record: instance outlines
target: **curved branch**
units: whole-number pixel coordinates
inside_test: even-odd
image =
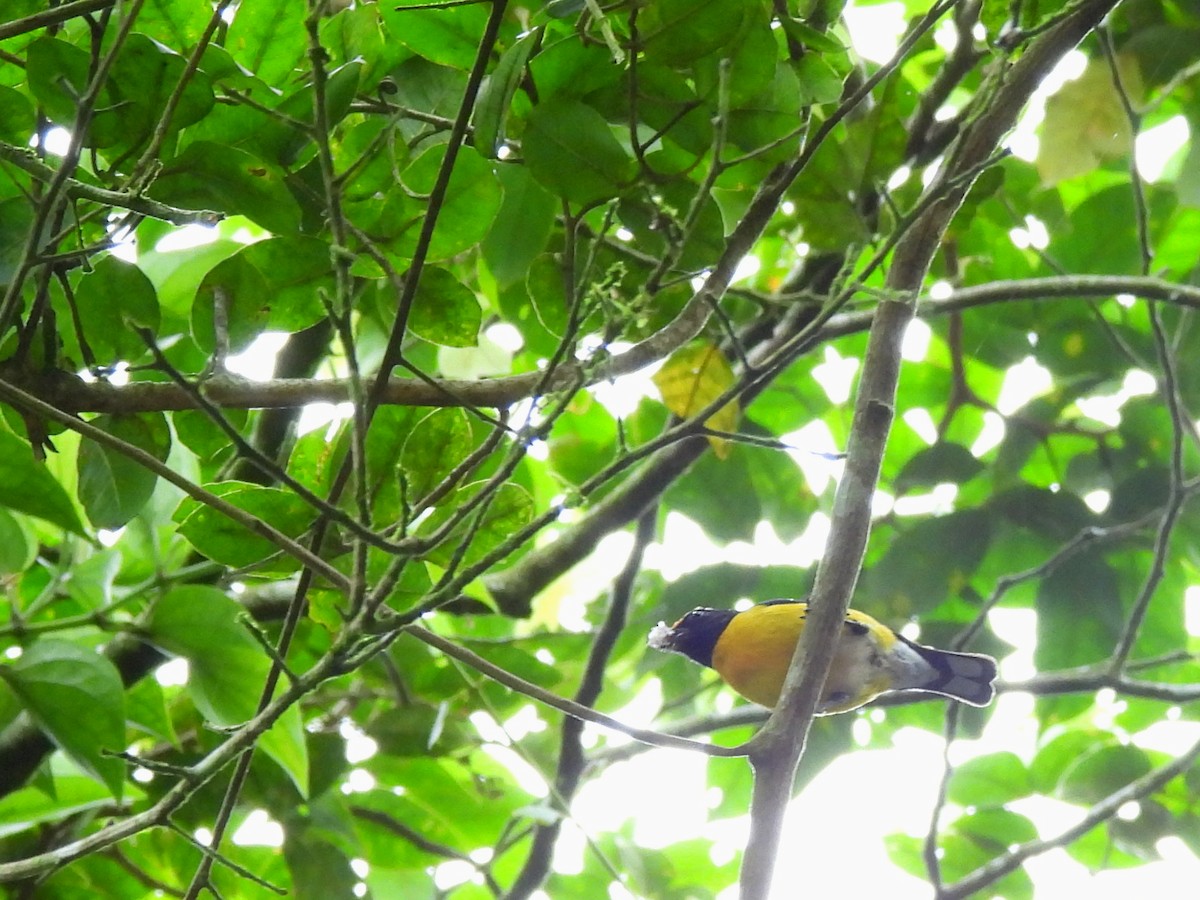
[[[151,828],[168,825],[172,813],[186,802],[201,787],[258,740],[284,712],[329,677],[339,674],[334,656],[328,654],[310,670],[286,686],[265,709],[240,727],[199,762],[187,769],[185,775],[156,802],[145,810],[102,827],[98,830],[66,845],[16,861],[0,863],[0,885],[40,876]]]
[[[75,2],[70,2],[8,22],[0,24],[0,40],[24,34],[38,29],[55,25],[75,17],[81,16],[116,5],[117,0],[75,0]]]
[[[1078,823],[1050,839],[1031,841],[1020,845],[997,857],[968,876],[938,892],[938,900],[958,900],[972,895],[1021,866],[1025,860],[1051,850],[1067,846],[1104,821],[1113,817],[1124,804],[1150,796],[1172,779],[1186,771],[1200,756],[1200,741],[1171,762],[1146,774],[1093,805]]]
[[[629,350],[601,363],[588,364],[586,372],[576,364],[563,364],[547,385],[543,373],[535,372],[486,379],[437,379],[391,378],[379,400],[384,405],[441,407],[474,406],[488,408],[505,408],[533,396],[540,386],[548,393],[579,383],[589,386],[633,373],[667,356],[704,325],[686,317],[686,309],[672,324]],[[920,297],[918,315],[928,319],[999,302],[1094,298],[1127,295],[1200,310],[1200,287],[1153,277],[1076,275],[1000,281],[957,289],[947,298]],[[0,377],[66,412],[132,413],[197,409],[197,402],[190,392],[173,383],[137,382],[119,386],[103,382],[87,382],[67,372],[33,374],[0,367]],[[223,374],[206,380],[201,388],[206,399],[216,407],[232,409],[296,408],[313,403],[344,403],[353,400],[350,379],[280,379],[253,381]],[[834,314],[811,338],[815,344],[869,330],[874,311]]]
[[[638,521],[634,545],[625,564],[613,585],[605,619],[590,650],[584,673],[574,699],[578,703],[591,707],[598,698],[603,687],[608,661],[625,624],[637,576],[641,570],[645,549],[653,539],[657,522],[656,510],[648,510]],[[550,871],[552,858],[563,820],[557,817],[554,821],[535,825],[530,851],[504,900],[525,900],[542,885]],[[583,721],[570,716],[562,725],[553,798],[566,809],[577,791],[588,765],[583,746]]]
[[[1047,696],[1072,693],[1093,692],[1107,687],[1122,696],[1129,696],[1180,704],[1192,702],[1200,698],[1200,684],[1190,683],[1149,682],[1131,678],[1124,674],[1112,674],[1110,662],[1098,665],[1057,672],[1040,673],[1026,680],[1014,682],[999,682],[996,689],[1000,693],[1028,693],[1035,696]]]
[[[179,226],[193,224],[214,226],[226,217],[224,213],[211,210],[194,210],[177,207],[148,198],[134,191],[116,191],[88,184],[71,177],[64,177],[54,168],[40,161],[31,150],[0,142],[0,158],[11,163],[40,181],[51,183],[57,178],[62,178],[62,189],[65,195],[72,199],[91,201],[119,209],[123,209]],[[103,5],[111,5],[115,0],[107,0]]]
[[[176,487],[195,500],[213,509],[247,529],[251,533],[264,538],[314,572],[325,578],[339,590],[349,591],[350,580],[335,568],[305,547],[261,519],[193,483],[190,479],[178,473],[149,453],[47,403],[0,378],[0,395],[15,407],[56,422],[105,447],[115,450]]]
[[[655,746],[698,751],[710,756],[727,757],[745,756],[743,749],[716,746],[651,730],[630,727],[611,717],[546,690],[495,665],[469,650],[421,626],[408,624],[402,631],[407,633],[497,682],[537,701],[575,718],[621,733],[637,741]]]
[[[870,529],[871,505],[895,408],[903,332],[915,314],[918,293],[947,228],[979,172],[1032,94],[1059,59],[1097,26],[1118,0],[1093,0],[1082,3],[1033,43],[1012,66],[997,73],[995,92],[987,92],[988,102],[964,130],[927,194],[937,197],[913,223],[897,244],[886,282],[893,295],[881,302],[873,319],[856,400],[845,469],[835,497],[830,534],[811,597],[811,613],[794,654],[780,699],[767,724],[751,742],[750,756],[755,772],[750,834],[741,871],[742,900],[758,900],[769,894],[784,812],[837,642],[837,636],[857,579]]]

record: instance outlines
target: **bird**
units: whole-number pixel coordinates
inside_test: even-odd
[[[996,661],[988,655],[942,650],[916,643],[864,613],[852,609],[848,611],[816,714],[827,715],[851,711],[890,691],[915,689],[948,697],[976,707],[988,706],[995,696]],[[689,611],[670,627],[662,621],[649,633],[648,644],[654,649],[681,654],[702,665],[713,668],[729,686],[746,699],[769,708],[776,706],[796,644],[805,627],[808,602],[781,598],[764,602],[740,611],[700,607]]]

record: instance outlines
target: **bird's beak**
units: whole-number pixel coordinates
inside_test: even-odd
[[[673,651],[675,648],[674,644],[675,632],[674,627],[667,625],[665,622],[661,622],[650,631],[648,638],[648,645],[653,649],[665,651]]]

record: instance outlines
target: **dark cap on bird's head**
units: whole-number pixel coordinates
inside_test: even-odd
[[[679,653],[707,667],[712,667],[713,648],[728,624],[737,613],[729,609],[696,608],[687,613],[670,627],[661,621],[648,635],[648,645],[654,649]]]

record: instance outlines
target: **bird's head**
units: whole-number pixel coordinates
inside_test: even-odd
[[[730,621],[738,613],[727,609],[697,608],[687,613],[671,626],[661,621],[648,635],[648,645],[654,649],[682,654],[700,664],[711,667],[713,651],[718,639]]]

